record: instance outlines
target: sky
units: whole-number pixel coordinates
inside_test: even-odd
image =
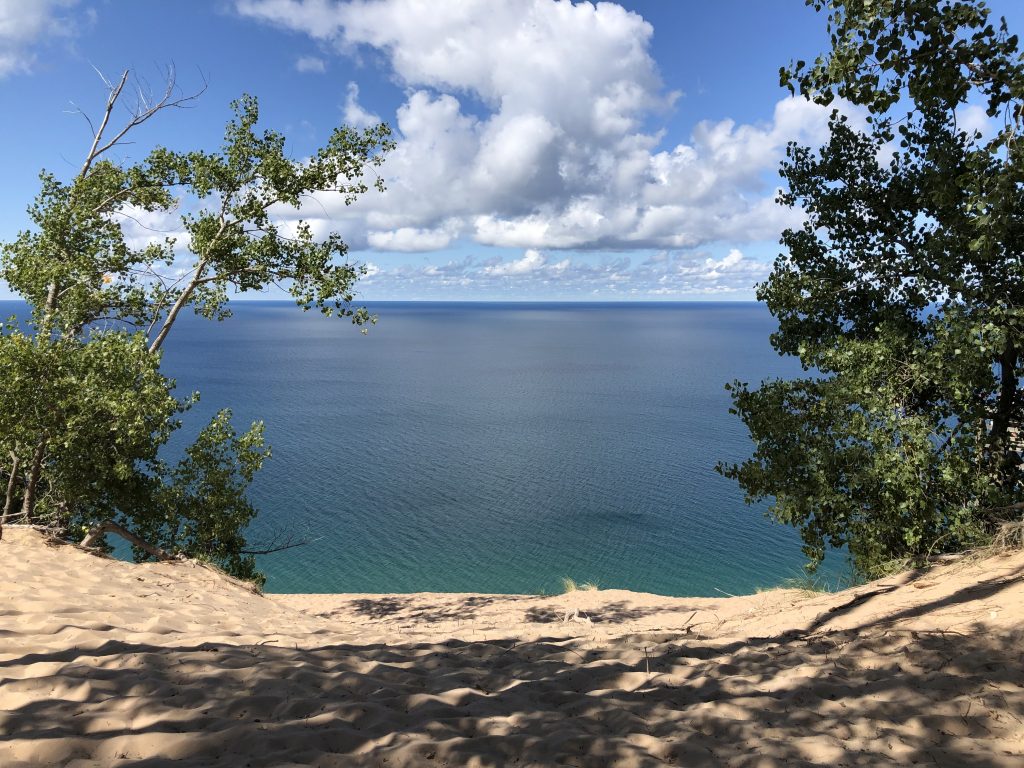
[[[183,93],[206,89],[191,109],[163,112],[117,151],[116,159],[137,162],[156,144],[179,150],[218,147],[231,100],[246,92],[259,98],[262,124],[285,133],[292,158],[308,157],[343,122],[360,128],[384,120],[394,129],[397,146],[380,170],[388,190],[368,193],[352,206],[327,193],[297,210],[275,210],[281,221],[307,220],[318,233],[339,232],[368,272],[358,285],[362,300],[749,300],[770,271],[782,229],[801,223],[802,213],[775,205],[779,164],[789,140],[816,146],[825,138],[827,110],[788,95],[779,85],[779,68],[796,59],[810,60],[828,47],[825,18],[799,0],[625,0],[618,4],[539,0],[182,0],[170,3],[112,0],[0,0],[0,242],[30,225],[25,209],[35,195],[41,168],[70,179],[87,150],[91,135],[81,112],[97,116],[107,96],[101,75],[114,79],[127,67],[159,92],[170,66]],[[175,234],[178,213],[124,220],[129,236],[138,239]],[[1024,8],[1007,0],[990,4],[1019,32]],[[282,298],[272,290],[249,298]],[[0,282],[0,299],[13,297]]]

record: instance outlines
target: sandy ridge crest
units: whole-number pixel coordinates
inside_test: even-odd
[[[422,765],[521,766],[747,766],[924,764],[975,767],[1024,765],[1024,553],[907,574],[830,596],[787,590],[723,599],[670,598],[613,590],[550,597],[456,594],[376,595],[256,595],[211,569],[191,563],[132,565],[96,557],[75,547],[49,544],[36,532],[8,528],[0,545],[6,576],[0,586],[0,765],[151,766],[418,766]]]

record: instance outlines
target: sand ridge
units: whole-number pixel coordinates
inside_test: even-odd
[[[213,570],[191,562],[129,565],[49,542],[33,530],[7,529],[0,547],[6,577],[0,584],[0,765],[393,766],[450,765],[489,766],[747,766],[920,764],[959,766],[1024,765],[1024,552],[902,575],[829,596],[782,590],[735,598],[671,598],[612,590],[548,597],[456,594],[376,595],[258,595]]]

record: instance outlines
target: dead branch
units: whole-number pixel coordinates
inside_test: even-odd
[[[123,527],[111,521],[107,520],[100,523],[92,528],[81,542],[81,546],[87,548],[94,548],[105,533],[114,533],[120,536],[133,545],[146,552],[159,560],[173,560],[177,558],[150,544]]]
[[[256,544],[255,548],[241,550],[241,554],[248,555],[267,555],[307,545],[313,542],[314,540],[303,538],[298,538],[293,534],[284,535],[276,532],[266,543],[260,543]]]
[[[1009,505],[987,508],[979,510],[980,513],[993,513],[1012,512],[1020,510],[1024,510],[1024,502],[1018,502]],[[990,519],[999,519],[998,514],[989,514]]]
[[[86,175],[94,161],[109,150],[121,143],[126,134],[146,122],[160,111],[172,108],[185,108],[202,95],[208,86],[205,82],[200,90],[190,95],[181,95],[177,86],[174,67],[168,67],[164,92],[157,98],[149,97],[136,76],[136,105],[128,108],[129,119],[113,137],[104,142],[104,135],[114,109],[121,97],[132,71],[126,69],[117,83],[113,83],[97,71],[108,90],[108,97],[98,129],[94,134],[92,146],[79,173],[80,178]]]

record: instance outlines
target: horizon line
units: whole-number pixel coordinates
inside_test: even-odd
[[[448,299],[423,298],[401,299],[377,299],[366,298],[352,300],[349,305],[357,305],[365,303],[403,303],[494,304],[708,304],[763,304],[756,299],[582,299],[468,299],[464,298]],[[259,299],[235,297],[229,299],[227,303],[262,304],[281,304],[296,305],[295,300],[288,298],[273,298]],[[29,304],[24,298],[10,298],[0,298],[0,302]]]

